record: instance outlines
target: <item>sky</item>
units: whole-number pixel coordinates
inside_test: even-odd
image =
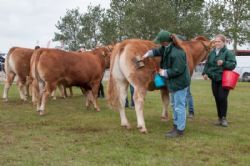
[[[87,12],[87,6],[91,4],[92,5],[96,5],[100,4],[104,8],[109,8],[110,0],[0,0],[0,53],[7,53],[10,48],[14,46],[33,48],[38,44],[42,47],[47,47],[49,41],[53,39],[54,35],[54,32],[58,32],[55,26],[61,17],[65,16],[67,9],[76,9],[78,6],[82,14],[83,13]],[[54,47],[60,43],[54,42],[50,42],[50,47]]]
[[[104,8],[109,8],[110,0],[0,0],[0,53],[7,53],[10,48],[14,46],[33,48],[38,44],[42,47],[47,47],[48,41],[52,40],[54,36],[54,32],[58,32],[55,26],[61,17],[65,16],[67,9],[74,9],[79,7],[81,13],[87,12],[87,6],[91,4],[92,5],[96,5],[100,4]],[[57,45],[61,45],[57,42],[50,42],[50,47],[54,47]],[[250,49],[250,47],[248,44],[247,48]],[[230,45],[229,48],[233,48]],[[242,47],[245,49],[247,47]]]

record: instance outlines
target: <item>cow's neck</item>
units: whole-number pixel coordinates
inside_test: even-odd
[[[210,47],[209,45],[208,47],[209,43],[208,41],[198,41],[200,45],[201,44],[203,49],[200,50],[200,52],[195,54],[196,57],[193,57],[193,62],[195,66],[199,64],[201,62],[205,60],[206,60],[207,57],[210,51]]]
[[[105,58],[103,49],[102,48],[98,48],[94,50],[93,49],[93,54],[97,55],[97,56],[100,60],[101,64],[104,69],[106,68]]]

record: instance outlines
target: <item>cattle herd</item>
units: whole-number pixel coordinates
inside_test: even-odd
[[[125,113],[125,100],[127,96],[127,88],[130,83],[134,88],[134,93],[135,109],[137,120],[137,127],[141,133],[147,133],[143,112],[144,99],[147,91],[156,90],[153,81],[153,77],[159,67],[160,58],[149,58],[144,60],[144,67],[138,69],[133,60],[136,56],[142,56],[150,49],[159,47],[151,41],[136,39],[128,39],[114,45],[110,45],[96,48],[90,51],[80,52],[74,52],[45,48],[32,49],[16,47],[11,48],[6,56],[5,65],[6,80],[4,85],[3,100],[8,102],[8,91],[17,75],[17,84],[21,100],[26,101],[30,90],[31,91],[32,101],[37,106],[36,110],[42,116],[45,112],[45,107],[49,97],[58,86],[61,90],[61,94],[65,96],[64,88],[75,86],[80,87],[83,93],[86,97],[86,107],[93,105],[96,111],[101,111],[97,103],[98,90],[106,68],[110,68],[110,74],[108,84],[108,101],[112,108],[120,112],[121,125],[127,128],[131,128]],[[195,38],[189,41],[182,41],[173,34],[173,42],[184,50],[186,54],[191,75],[195,66],[206,58],[212,46],[213,42],[201,36]],[[161,119],[168,119],[168,115],[169,93],[167,88],[160,88],[163,107]]]

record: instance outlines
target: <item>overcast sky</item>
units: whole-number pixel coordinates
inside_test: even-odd
[[[87,7],[89,4],[96,5],[101,4],[101,7],[105,8],[109,8],[110,0],[0,0],[0,52],[7,53],[9,49],[14,46],[33,48],[39,40],[39,46],[46,47],[49,40],[51,40],[54,36],[54,32],[57,31],[55,25],[60,18],[66,14],[66,9],[71,9],[79,7],[82,14],[87,11]],[[51,43],[50,47],[54,47],[57,43]]]

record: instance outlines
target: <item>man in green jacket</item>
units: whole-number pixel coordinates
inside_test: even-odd
[[[212,91],[215,99],[218,117],[218,121],[214,124],[225,127],[229,126],[228,125],[226,118],[227,112],[227,106],[228,102],[227,97],[228,99],[229,90],[222,87],[222,74],[224,70],[233,70],[236,66],[236,61],[235,56],[231,51],[226,48],[226,38],[224,35],[220,34],[215,37],[214,43],[215,41],[215,49],[212,50],[208,56],[202,75],[203,75],[205,80],[209,77],[212,81]]]
[[[190,76],[185,53],[182,49],[174,44],[171,37],[171,33],[167,31],[163,30],[158,33],[158,35],[154,41],[162,46],[158,48],[154,49],[148,51],[143,57],[143,59],[150,57],[157,56],[161,56],[161,58],[159,74],[166,79],[167,88],[168,88],[171,94],[171,102],[173,113],[173,120],[174,126],[172,130],[166,134],[166,137],[174,137],[183,136],[186,124],[186,110],[185,108],[187,89],[190,84]]]

